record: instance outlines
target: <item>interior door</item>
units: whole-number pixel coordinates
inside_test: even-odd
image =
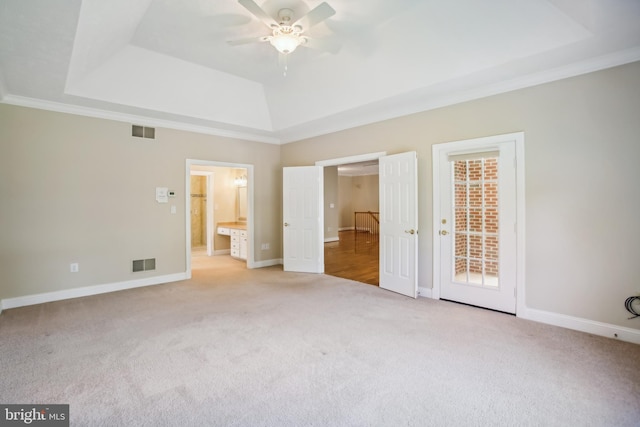
[[[516,256],[517,252],[516,215],[516,169],[514,141],[504,141],[461,153],[454,150],[441,151],[439,160],[440,202],[441,215],[439,219],[440,259],[440,290],[442,298],[515,314],[516,306]]]
[[[417,203],[417,156],[415,151],[380,157],[379,161],[380,221],[380,287],[389,290],[411,297],[416,298],[418,293],[417,275],[418,237],[417,220],[418,216]]]
[[[324,273],[323,226],[323,168],[319,166],[311,166],[307,167],[283,167],[283,262],[285,271]]]

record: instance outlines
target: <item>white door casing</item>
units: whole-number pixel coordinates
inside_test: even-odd
[[[379,161],[380,223],[380,287],[389,290],[411,297],[416,298],[418,293],[417,274],[418,240],[417,175],[417,152],[407,152],[394,155],[380,157]]]
[[[523,212],[519,212],[523,203],[523,183],[518,181],[522,175],[518,169],[517,151],[522,152],[524,135],[518,133],[436,145],[433,146],[434,178],[434,278],[433,297],[447,299],[510,313],[516,313],[516,309],[523,304],[523,294],[518,298],[517,291],[522,290],[523,272],[523,244],[518,238],[524,227]],[[456,221],[473,221],[474,214],[455,213],[465,202],[459,199],[465,194],[465,183],[457,174],[454,180],[454,161],[461,158],[471,160],[477,165],[497,160],[497,179],[485,179],[484,175],[480,181],[467,181],[466,185],[482,187],[482,202],[472,202],[473,209],[478,213],[482,210],[482,219],[470,228],[461,223],[456,226]],[[497,208],[498,229],[492,233],[486,232],[492,216],[485,216],[489,211],[485,203],[485,189],[497,188],[498,200]],[[455,273],[460,267],[455,261],[483,266],[481,272],[475,272],[473,280],[468,267],[466,273]],[[485,259],[485,253],[491,253],[491,241],[498,243],[497,260]],[[466,254],[458,252],[467,245],[476,247]],[[488,265],[497,263],[497,273],[489,273]],[[482,252],[478,248],[469,241],[482,242]],[[458,200],[454,198],[457,190]],[[467,190],[468,198],[472,193]],[[473,194],[479,194],[477,189]],[[477,227],[481,221],[482,227]]]
[[[319,166],[310,166],[306,167],[283,167],[283,262],[285,271],[290,271],[316,273],[324,273],[323,224],[324,219],[323,204],[323,168]]]

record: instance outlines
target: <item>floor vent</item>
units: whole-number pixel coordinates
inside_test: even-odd
[[[132,136],[136,137],[152,139],[155,139],[155,128],[136,125],[132,125]]]
[[[135,272],[146,271],[151,270],[155,270],[156,266],[156,259],[154,258],[149,258],[151,259],[137,260],[133,260],[132,265],[132,271]]]

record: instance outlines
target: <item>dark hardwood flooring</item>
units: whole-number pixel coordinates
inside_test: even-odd
[[[353,280],[374,285],[379,285],[379,243],[377,235],[372,235],[366,232],[342,231],[339,234],[339,241],[324,243],[325,270],[325,274]]]

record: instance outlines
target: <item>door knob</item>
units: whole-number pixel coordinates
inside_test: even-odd
[[[415,232],[412,228],[411,230],[405,230],[405,233],[411,234],[415,234]]]
[[[284,225],[285,227],[289,226],[289,224],[285,222]]]
[[[449,234],[446,230],[440,230],[439,234],[443,236],[445,236]]]

